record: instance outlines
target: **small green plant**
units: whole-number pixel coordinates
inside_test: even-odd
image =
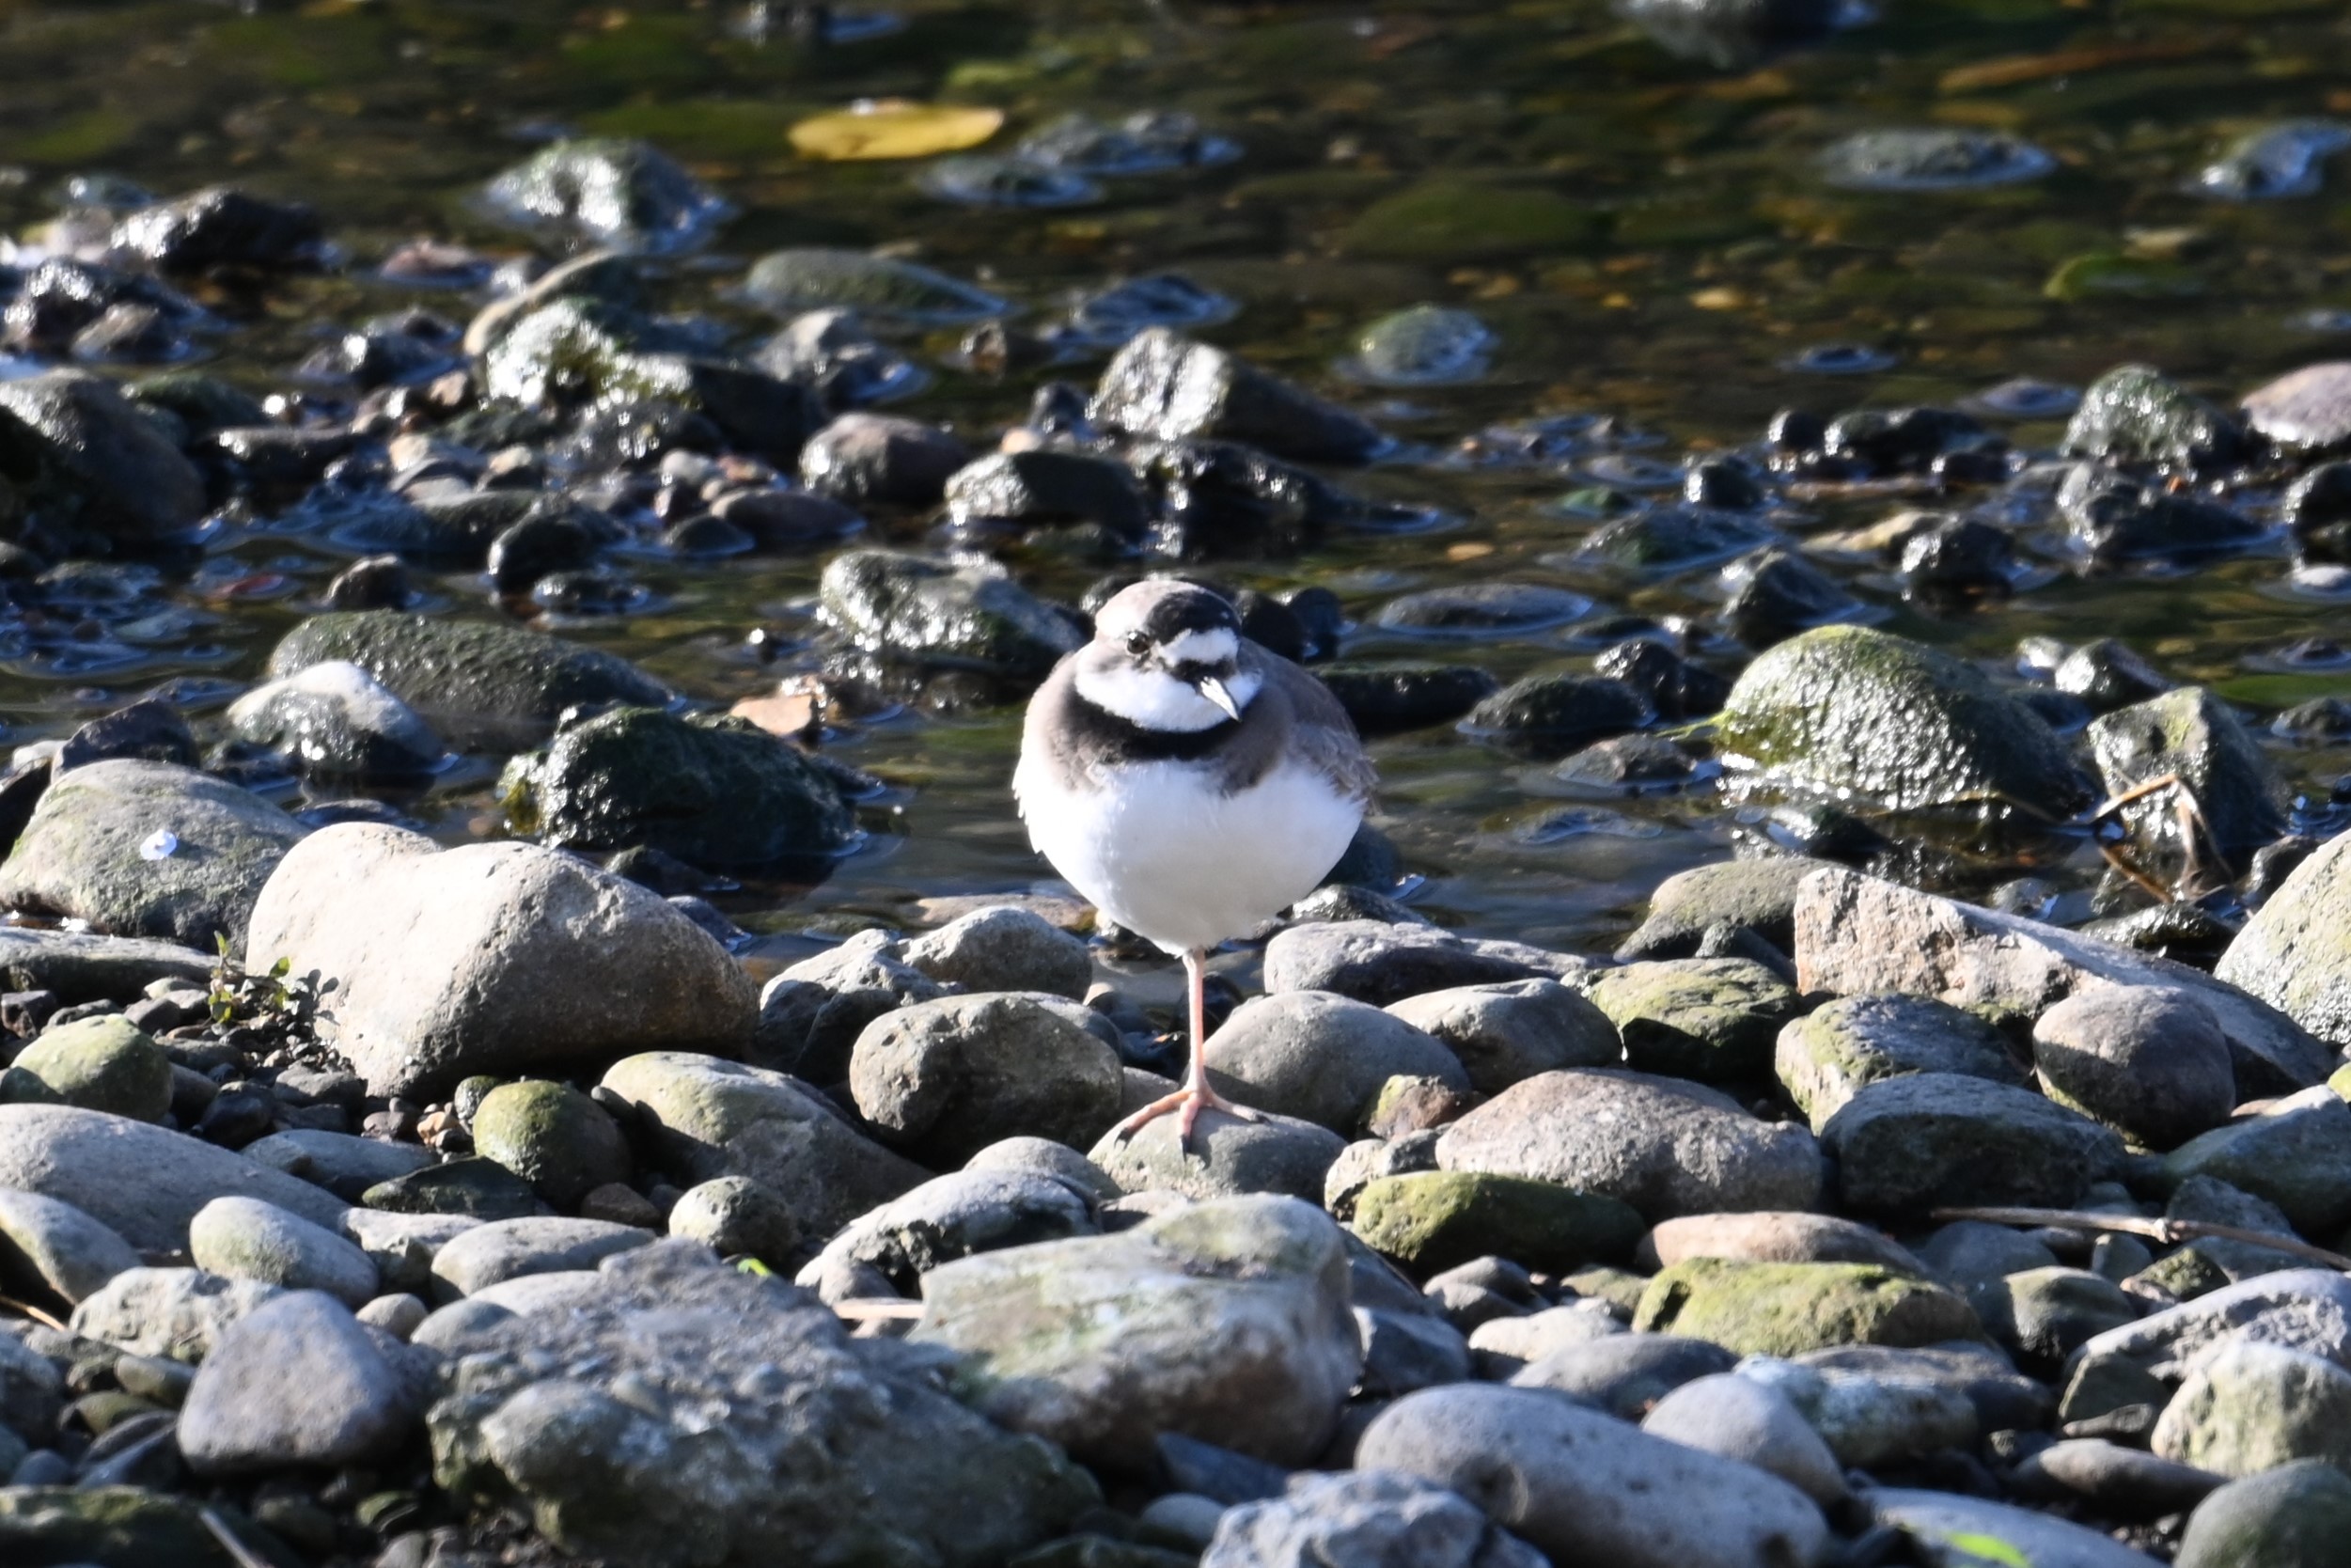
[[[233,955],[227,935],[216,933],[216,962],[211,976],[208,999],[210,1018],[217,1029],[245,1028],[284,1040],[314,1039],[323,996],[334,987],[334,980],[321,982],[316,970],[302,978],[291,977],[290,958],[281,956],[264,974],[248,971]]]

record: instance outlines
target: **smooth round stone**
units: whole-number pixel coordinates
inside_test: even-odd
[[[1568,623],[1584,616],[1591,608],[1591,600],[1567,590],[1540,585],[1503,582],[1468,584],[1408,594],[1384,604],[1375,620],[1381,628],[1427,635],[1465,637],[1521,635]]]
[[[723,1257],[744,1255],[778,1266],[797,1248],[801,1233],[798,1218],[776,1193],[750,1178],[725,1175],[689,1188],[678,1200],[668,1218],[669,1234],[704,1242]]]
[[[378,1270],[366,1252],[350,1241],[263,1200],[226,1196],[209,1202],[191,1221],[189,1252],[199,1266],[228,1278],[261,1281],[293,1290],[320,1290],[354,1309],[373,1297],[380,1288]]]
[[[1892,192],[1948,190],[2014,182],[2037,178],[2055,168],[2055,160],[2043,149],[2006,133],[1957,128],[1884,130],[1860,133],[1835,143],[1820,156],[1820,169],[1828,183],[1855,190]]]
[[[61,1103],[149,1122],[159,1121],[171,1109],[171,1061],[150,1037],[120,1015],[101,1015],[55,1027],[44,1032],[18,1055],[13,1068],[39,1079]]]
[[[1787,1481],[1825,1506],[1845,1497],[1847,1486],[1835,1455],[1793,1403],[1774,1388],[1732,1372],[1699,1378],[1668,1393],[1641,1421],[1641,1430],[1709,1452],[1752,1465]]]
[[[114,1231],[70,1204],[32,1192],[0,1188],[0,1286],[20,1299],[47,1293],[71,1305],[77,1304],[118,1275],[142,1265],[139,1254]]]
[[[2157,986],[2084,988],[2049,1009],[2033,1026],[2034,1057],[2045,1092],[2153,1149],[2167,1150],[2228,1121],[2237,1097],[2229,1042],[2204,1005],[2186,993]]]
[[[393,1457],[415,1431],[422,1412],[411,1383],[388,1364],[368,1333],[343,1306],[321,1293],[290,1292],[261,1305],[230,1327],[198,1372],[179,1421],[179,1443],[191,1468],[206,1478],[266,1471],[295,1466],[336,1466],[382,1463]]]
[[[2339,1466],[2351,1466],[2351,1372],[2322,1357],[2269,1343],[2241,1340],[2225,1343],[2197,1363],[2158,1419],[2150,1443],[2156,1455],[2233,1477],[2256,1474],[2299,1459],[2321,1458]]]
[[[1314,1123],[1274,1114],[1259,1121],[1242,1121],[1214,1110],[1201,1116],[1188,1150],[1178,1140],[1176,1117],[1160,1117],[1128,1137],[1106,1135],[1087,1156],[1127,1194],[1165,1190],[1201,1200],[1253,1193],[1283,1193],[1316,1203],[1321,1198],[1325,1174],[1346,1146],[1340,1136]]]
[[[632,1167],[625,1140],[610,1115],[585,1094],[568,1085],[543,1080],[525,1080],[501,1086],[484,1096],[470,1123],[477,1152],[527,1180],[541,1196],[560,1207],[570,1207],[595,1187],[627,1181]]]
[[[2324,1461],[2305,1459],[2230,1482],[2209,1495],[2191,1513],[2175,1560],[2175,1568],[2339,1568],[2345,1540],[2351,1538],[2351,1477]]]
[[[1349,368],[1367,381],[1392,385],[1425,385],[1475,379],[1483,373],[1496,337],[1475,315],[1461,309],[1421,305],[1384,317],[1368,326],[1357,340],[1356,355]]]
[[[584,1219],[533,1217],[494,1221],[463,1231],[441,1247],[432,1263],[436,1297],[443,1301],[470,1295],[503,1281],[531,1275],[589,1269],[612,1254],[646,1245],[655,1239],[650,1232],[632,1227]]]

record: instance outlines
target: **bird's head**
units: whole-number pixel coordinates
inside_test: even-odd
[[[1079,653],[1074,680],[1077,693],[1088,701],[1145,729],[1195,733],[1241,717],[1262,684],[1262,675],[1243,665],[1240,619],[1232,605],[1220,595],[1191,583],[1152,578],[1128,587],[1105,604],[1096,616],[1094,639]]]

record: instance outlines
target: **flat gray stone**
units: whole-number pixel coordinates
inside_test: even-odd
[[[588,1219],[543,1216],[494,1221],[466,1230],[441,1246],[431,1262],[437,1294],[444,1300],[470,1295],[486,1287],[522,1276],[588,1268],[614,1253],[647,1245],[655,1239],[651,1232],[630,1226]]]

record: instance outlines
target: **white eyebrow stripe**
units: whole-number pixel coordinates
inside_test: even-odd
[[[1167,661],[1176,664],[1220,664],[1238,655],[1238,639],[1230,630],[1222,628],[1184,632],[1162,646]]]

